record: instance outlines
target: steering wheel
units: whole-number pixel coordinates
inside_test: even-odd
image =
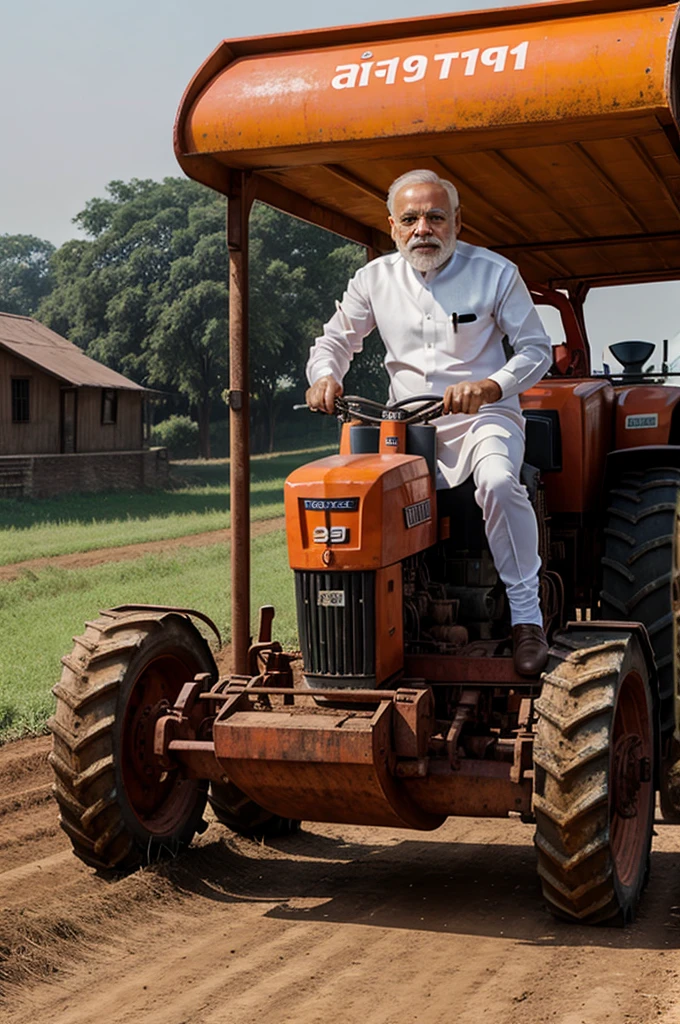
[[[421,395],[411,396],[392,404],[385,404],[359,396],[349,395],[335,398],[335,412],[342,421],[358,420],[363,424],[378,425],[385,420],[397,420],[406,424],[425,423],[442,415],[443,409],[443,397],[435,395]],[[416,408],[409,412],[408,407],[415,404]]]

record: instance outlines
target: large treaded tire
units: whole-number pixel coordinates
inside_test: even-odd
[[[537,707],[538,719],[534,752],[534,809],[537,825],[535,839],[538,855],[538,869],[546,902],[556,916],[586,923],[626,923],[632,919],[648,874],[654,809],[653,761],[654,751],[653,708],[646,663],[637,638],[631,633],[598,632],[594,622],[593,628],[555,635]]]
[[[53,691],[57,699],[56,712],[48,724],[53,736],[53,748],[49,758],[56,776],[54,792],[59,806],[61,826],[70,837],[76,855],[87,864],[102,870],[129,870],[176,853],[189,844],[196,831],[201,829],[207,792],[207,783],[183,778],[178,771],[165,772],[155,764],[151,752],[154,709],[163,700],[173,704],[183,684],[202,671],[217,677],[215,663],[207,642],[185,615],[156,611],[106,611],[96,620],[87,623],[84,635],[75,637],[72,653],[63,658],[62,678]]]
[[[212,782],[210,787],[208,800],[218,821],[236,833],[249,838],[260,839],[271,839],[291,835],[299,830],[300,820],[285,818],[267,811],[254,801],[232,782],[220,783]]]
[[[674,601],[673,583],[680,567],[677,539],[680,508],[680,469],[672,467],[656,467],[643,471],[625,473],[609,495],[606,521],[601,600],[601,618],[641,622],[647,629],[653,649],[659,684],[659,717],[662,742],[672,735],[675,720],[676,666],[678,638],[674,607],[680,595]]]
[[[680,545],[679,541],[680,491],[680,469],[664,466],[624,473],[609,495],[606,521],[601,600],[601,618],[640,621],[647,628],[654,654],[658,680],[660,744],[662,757],[668,758],[670,741],[675,727],[675,704],[678,691],[678,616],[680,609]],[[661,766],[660,795],[662,813],[667,820],[680,822],[680,809],[671,798],[667,784],[667,762]]]

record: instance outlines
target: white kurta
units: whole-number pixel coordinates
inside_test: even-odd
[[[327,374],[342,382],[354,355],[362,350],[364,338],[377,326],[386,348],[385,363],[390,379],[390,397],[396,401],[412,395],[443,394],[447,386],[463,381],[495,380],[502,390],[502,399],[491,405],[484,405],[476,415],[455,414],[437,419],[439,467],[449,487],[462,483],[473,470],[475,447],[486,438],[501,438],[520,459],[524,444],[524,423],[517,395],[542,378],[552,362],[551,344],[517,268],[505,258],[490,251],[459,241],[447,266],[422,276],[398,253],[388,254],[362,267],[350,282],[342,301],[312,348],[306,371],[311,384]],[[507,361],[502,342],[505,335],[514,353]],[[453,313],[459,319],[455,330]]]

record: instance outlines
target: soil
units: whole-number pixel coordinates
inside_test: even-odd
[[[215,821],[182,857],[109,881],[78,862],[58,826],[47,757],[49,738],[10,743],[0,749],[0,1018],[4,1024],[254,1024],[451,1024],[622,1024],[677,1024],[680,1018],[680,859],[677,828],[657,824],[650,883],[636,922],[626,930],[572,926],[554,921],[543,907],[535,872],[531,827],[516,820],[452,819],[434,833],[304,823],[299,835],[263,844],[236,837]]]

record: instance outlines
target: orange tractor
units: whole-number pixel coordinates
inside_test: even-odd
[[[221,822],[244,835],[281,835],[305,820],[435,829],[450,815],[517,816],[535,822],[539,874],[548,906],[559,916],[590,922],[630,920],[647,877],[656,791],[669,820],[680,816],[678,621],[680,610],[680,390],[643,371],[654,347],[640,341],[611,346],[623,369],[618,375],[592,375],[582,305],[591,286],[680,278],[680,162],[677,6],[608,0],[570,1],[223,43],[199,70],[182,100],[174,136],[178,159],[188,174],[229,196],[232,552],[232,631],[234,674],[220,679],[193,609],[126,605],[101,614],[76,640],[58,685],[52,758],[62,825],[82,860],[101,869],[127,869],[185,846],[202,827],[206,798]],[[249,208],[255,198],[364,244],[372,255],[388,249],[383,198],[391,180],[413,166],[429,167],[459,183],[469,240],[507,253],[518,263],[538,302],[558,308],[564,329],[550,374],[522,397],[527,426],[525,481],[539,522],[543,611],[553,647],[542,678],[519,677],[513,669],[506,604],[468,483],[444,493],[435,490],[435,396],[386,407],[350,396],[337,405],[343,424],[339,454],[302,467],[285,482],[286,523],[302,653],[302,676],[294,683],[290,657],[271,636],[273,609],[262,609],[257,641],[251,640],[249,616],[247,229]]]

